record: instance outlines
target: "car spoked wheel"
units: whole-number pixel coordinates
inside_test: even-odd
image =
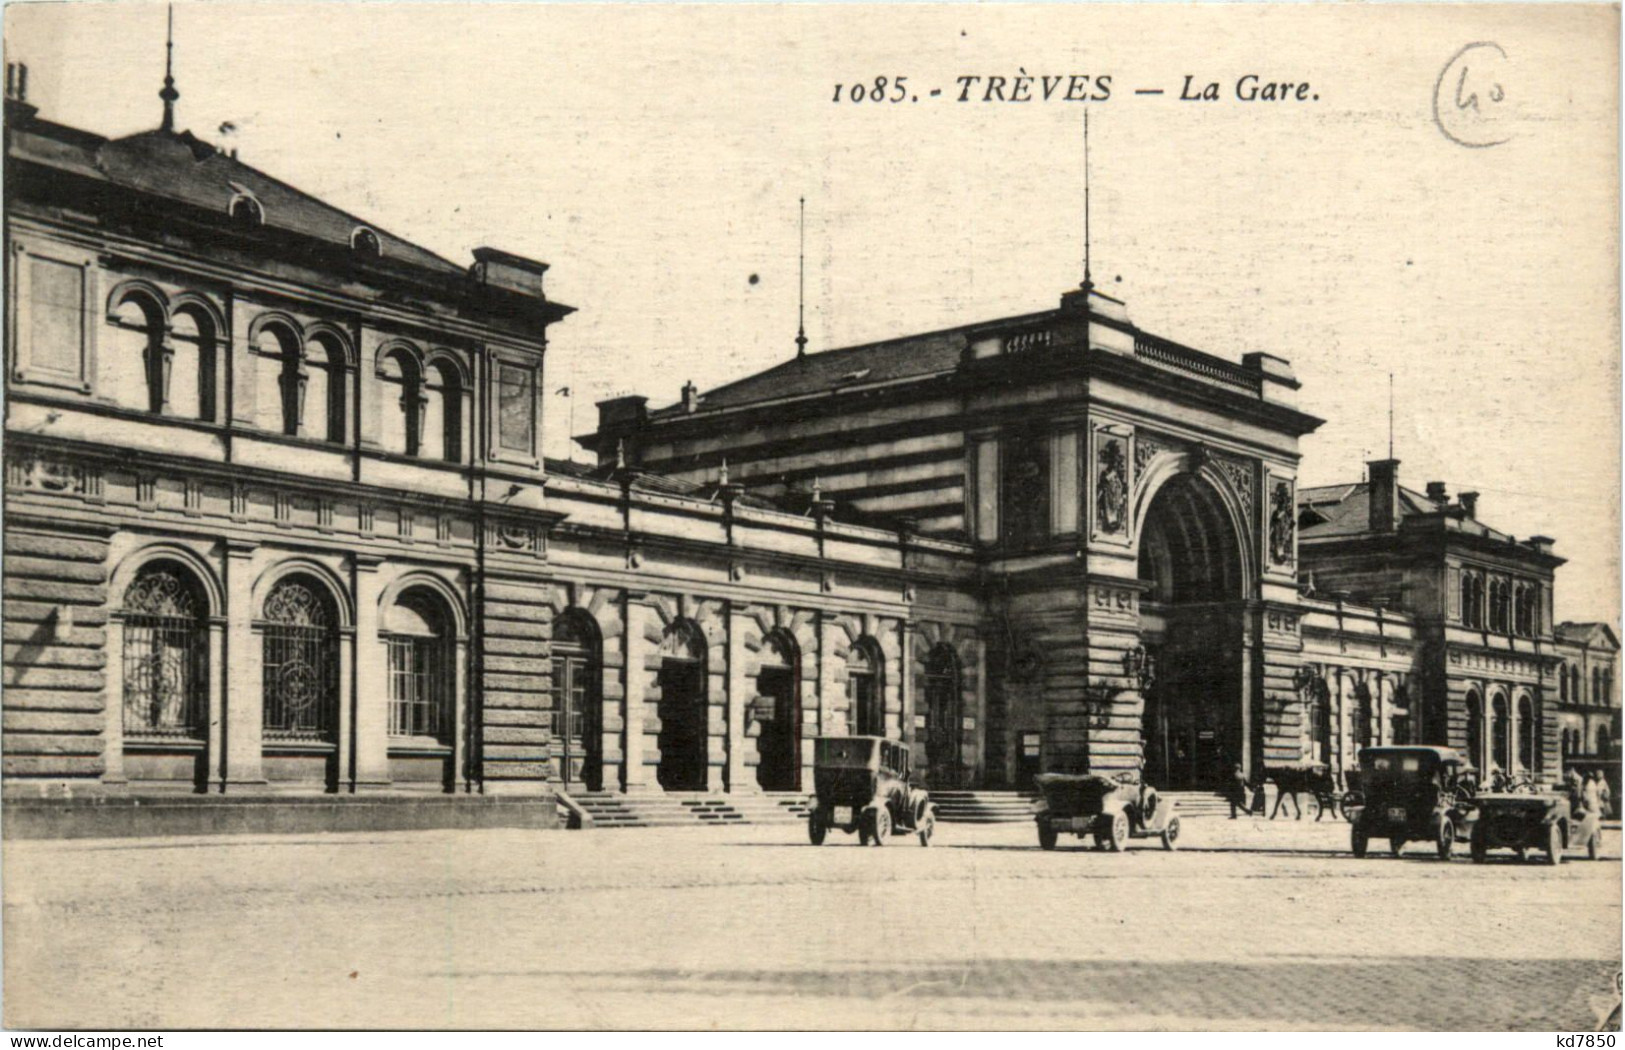
[[[1554,822],[1549,827],[1546,849],[1547,863],[1554,866],[1561,864],[1563,858],[1564,844],[1564,836],[1562,828]]]
[[[892,828],[890,815],[888,809],[882,808],[875,812],[872,823],[872,828],[870,838],[870,843],[875,846],[883,846],[889,838]]]
[[[1455,840],[1455,830],[1453,825],[1449,820],[1445,820],[1441,825],[1438,836],[1437,845],[1437,852],[1440,860],[1447,861],[1451,859]]]
[[[1176,849],[1180,833],[1180,819],[1176,816],[1170,817],[1161,835],[1162,842],[1166,850],[1172,851]]]
[[[924,816],[917,829],[919,842],[922,847],[929,847],[934,832],[936,820],[933,807],[927,806],[924,811]]]
[[[816,810],[809,814],[808,823],[809,842],[814,846],[821,846],[826,839],[827,827]]]
[[[1120,812],[1114,816],[1111,824],[1109,848],[1113,851],[1120,852],[1125,851],[1129,835],[1129,823],[1127,815]]]

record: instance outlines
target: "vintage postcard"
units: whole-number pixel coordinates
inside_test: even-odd
[[[4,1016],[9,1030],[345,1029],[1615,1031],[1620,1027],[1620,13],[1617,5],[72,3],[5,7],[3,736]]]

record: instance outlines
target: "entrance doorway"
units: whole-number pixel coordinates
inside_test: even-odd
[[[1186,472],[1167,481],[1153,498],[1140,533],[1139,577],[1151,585],[1141,605],[1143,643],[1154,650],[1155,679],[1146,688],[1142,733],[1147,779],[1160,788],[1179,790],[1220,790],[1228,784],[1231,767],[1246,760],[1248,744],[1244,739],[1242,675],[1243,569],[1237,532],[1215,488],[1199,475]]]
[[[927,783],[932,788],[938,790],[961,787],[962,771],[960,680],[958,660],[953,646],[945,643],[934,646],[928,657],[924,679],[924,735]]]
[[[772,635],[762,651],[762,665],[757,681],[758,700],[755,715],[759,724],[757,781],[764,791],[799,791],[801,778],[801,713],[799,697],[796,649],[793,642],[779,635]]]
[[[670,791],[702,791],[707,789],[708,755],[708,710],[703,635],[691,624],[679,622],[669,628],[662,645],[663,660],[659,674],[660,698],[656,708],[661,727],[657,739],[660,755],[657,778],[661,788]]]

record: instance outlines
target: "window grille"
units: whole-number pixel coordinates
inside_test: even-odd
[[[207,631],[195,593],[173,571],[158,570],[142,573],[127,591],[124,600],[123,683],[123,729],[130,736],[200,738],[207,701],[208,660]]]
[[[286,580],[276,585],[266,602],[263,635],[263,727],[267,739],[321,742],[331,742],[336,726],[338,682],[337,629],[330,604],[311,587],[298,581]]]

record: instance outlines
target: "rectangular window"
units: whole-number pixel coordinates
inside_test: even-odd
[[[84,270],[80,265],[30,255],[27,259],[27,287],[25,323],[18,335],[25,341],[26,361],[22,368],[29,379],[53,383],[83,384],[87,373],[84,340]]]
[[[416,637],[394,637],[389,639],[389,688],[390,708],[389,731],[392,736],[417,737],[440,737],[442,726],[445,671],[436,639]]]
[[[976,538],[982,542],[995,542],[999,535],[999,488],[998,459],[999,447],[997,441],[982,441],[975,445],[975,479],[976,483],[975,530]]]
[[[1031,433],[1006,436],[1002,480],[1003,484],[1001,516],[1004,524],[1004,538],[1009,545],[1021,545],[1040,542],[1048,537],[1050,526],[1050,443],[1046,436]]]
[[[1075,431],[1065,431],[1055,435],[1053,443],[1052,486],[1053,532],[1058,536],[1077,532],[1079,503],[1078,488],[1079,469],[1078,458],[1079,434]]]
[[[531,454],[534,449],[535,419],[534,369],[502,363],[498,368],[499,383],[498,406],[498,442],[502,448]]]

